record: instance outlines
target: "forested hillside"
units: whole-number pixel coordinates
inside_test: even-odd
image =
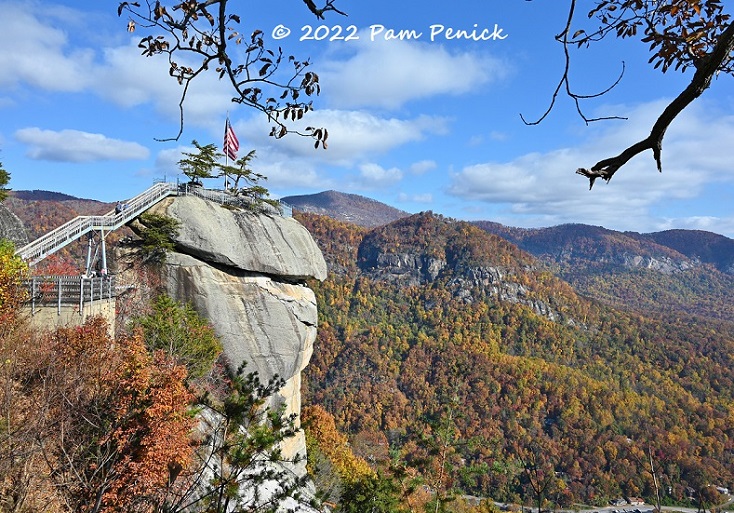
[[[652,455],[664,501],[686,501],[692,494],[716,501],[711,484],[734,485],[734,324],[675,313],[644,314],[618,310],[580,296],[539,261],[507,241],[467,223],[423,213],[371,230],[306,213],[298,217],[318,241],[331,270],[324,284],[313,284],[319,303],[320,322],[318,341],[307,374],[304,401],[324,406],[336,419],[338,427],[350,436],[355,452],[387,468],[387,446],[392,463],[403,469],[399,476],[419,474],[426,485],[441,498],[454,490],[506,500],[534,502],[543,497],[565,507],[577,502],[600,504],[615,496],[656,496],[649,460]]]
[[[734,321],[734,240],[709,232],[690,230],[675,230],[646,234],[613,231],[604,228],[584,225],[567,225],[537,229],[517,229],[490,222],[475,222],[483,230],[502,236],[535,256],[547,267],[574,286],[579,292],[619,308],[667,313],[677,311],[681,313]]]
[[[310,213],[296,216],[315,237],[329,265],[329,279],[311,284],[319,301],[320,332],[304,384],[304,403],[333,414],[339,430],[348,436],[353,452],[401,483],[401,490],[413,490],[417,482],[429,497],[450,498],[455,491],[530,504],[541,498],[566,507],[578,502],[602,504],[611,497],[642,495],[651,501],[656,492],[649,462],[652,455],[664,502],[685,502],[695,495],[711,504],[720,498],[710,484],[734,487],[734,314],[732,275],[727,272],[728,239],[703,232],[639,235],[577,225],[540,230],[521,230],[485,222],[479,227],[425,212],[371,230]],[[79,215],[109,210],[109,205],[53,197],[35,201],[13,197],[6,202],[36,234]],[[78,262],[86,251],[82,242],[70,254]]]

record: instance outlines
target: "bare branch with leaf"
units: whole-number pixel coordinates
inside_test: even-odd
[[[190,86],[194,80],[211,70],[230,83],[234,91],[232,101],[255,109],[264,113],[271,124],[270,135],[279,139],[290,133],[315,138],[315,147],[326,148],[326,129],[309,128],[301,132],[291,127],[292,123],[299,120],[312,109],[312,97],[319,95],[321,88],[318,75],[309,69],[310,61],[284,54],[282,48],[268,48],[261,30],[255,29],[249,34],[242,33],[240,28],[241,16],[229,11],[228,0],[192,0],[180,2],[121,2],[118,7],[118,15],[128,14],[127,29],[132,32],[138,30],[145,32],[138,45],[145,57],[163,55],[168,59],[169,73],[182,87],[179,105],[179,130],[176,136],[162,140],[178,140],[183,134],[185,102]],[[317,18],[323,18],[325,12],[345,14],[334,6],[334,0],[327,0],[321,8],[311,0],[303,0],[307,7]]]
[[[620,82],[622,75],[607,89],[592,95],[579,95],[570,87],[570,47],[587,47],[611,35],[621,39],[640,36],[640,41],[649,45],[651,55],[649,62],[664,73],[672,69],[682,72],[693,66],[695,71],[688,86],[667,105],[654,124],[648,137],[631,145],[615,156],[601,160],[589,168],[580,168],[575,172],[589,179],[591,188],[598,177],[609,181],[616,172],[636,155],[651,149],[658,170],[662,172],[662,144],[666,131],[676,117],[709,87],[713,78],[722,73],[731,75],[734,71],[734,27],[720,0],[600,0],[588,13],[588,18],[596,20],[596,28],[588,30],[582,28],[571,33],[575,20],[576,0],[570,0],[569,13],[564,29],[556,38],[564,47],[565,65],[562,77],[552,96],[550,106],[538,120],[529,124],[536,124],[544,120],[554,107],[557,98],[564,86],[566,94],[574,100],[579,114],[586,123],[608,118],[588,118],[581,109],[579,101],[604,95]]]

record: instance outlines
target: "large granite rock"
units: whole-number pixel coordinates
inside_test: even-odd
[[[285,385],[270,402],[273,406],[284,403],[287,413],[300,414],[301,402],[300,390],[301,374],[312,354],[317,328],[317,312],[314,292],[304,284],[306,278],[326,279],[326,263],[318,247],[308,231],[294,219],[235,210],[188,195],[167,200],[155,207],[154,212],[174,217],[182,224],[175,240],[176,251],[168,254],[162,269],[163,283],[169,295],[183,302],[189,302],[210,321],[222,342],[225,356],[233,370],[246,361],[248,371],[256,370],[263,382],[277,375],[285,380]],[[285,456],[305,455],[305,440],[302,435],[290,439],[282,449]],[[305,463],[295,471],[305,475]]]
[[[18,217],[4,206],[5,205],[0,204],[0,238],[8,239],[14,243],[17,249],[29,243],[28,237],[22,222]]]
[[[212,323],[224,346],[224,353],[234,369],[244,361],[248,362],[248,371],[257,370],[262,380],[267,380],[276,375],[288,379],[301,372],[310,358],[316,334],[317,314],[314,293],[305,286],[277,281],[265,276],[215,268],[206,262],[181,253],[168,254],[164,267],[164,282],[170,295],[191,304]]]
[[[326,277],[326,264],[320,251],[307,230],[294,219],[274,215],[256,214],[243,211],[234,211],[221,205],[192,196],[183,196],[163,204],[157,209],[165,209],[166,214],[179,220],[181,224],[176,243],[180,251],[215,265],[221,265],[255,273],[279,277],[283,280],[301,280],[309,276],[323,281]]]

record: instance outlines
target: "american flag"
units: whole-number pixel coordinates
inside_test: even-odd
[[[237,156],[237,152],[239,149],[239,142],[237,137],[232,128],[228,119],[226,121],[223,147],[223,151],[227,156],[230,160],[236,160]]]

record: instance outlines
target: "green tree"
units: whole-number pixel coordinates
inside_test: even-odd
[[[206,319],[199,315],[189,303],[182,305],[167,295],[161,294],[153,300],[150,313],[133,319],[131,324],[133,328],[141,328],[146,345],[150,351],[162,350],[178,362],[186,367],[191,378],[198,378],[209,372],[222,350],[221,343]]]
[[[10,178],[10,174],[3,167],[2,162],[0,162],[0,201],[4,201],[7,197],[8,193],[8,189],[6,187],[9,182]]]
[[[242,193],[247,194],[249,187],[255,185],[262,179],[266,179],[266,177],[252,170],[250,166],[256,155],[256,150],[252,150],[234,162],[233,165],[220,166],[222,173],[227,177],[233,178],[234,182],[230,184],[230,190],[235,193]],[[244,185],[240,188],[240,180],[242,180]]]
[[[244,197],[252,201],[253,208],[257,210],[264,203],[268,204],[276,208],[280,208],[278,201],[270,198],[268,189],[258,183],[262,180],[267,180],[267,177],[251,169],[250,165],[255,156],[255,150],[251,150],[250,152],[239,159],[232,165],[220,165],[219,168],[225,176],[234,178],[234,182],[229,187],[230,192]],[[242,186],[239,185],[242,180]]]
[[[375,475],[365,475],[354,481],[348,481],[344,483],[340,501],[336,511],[347,513],[401,513],[407,511],[401,502],[401,488],[392,478],[379,473]]]
[[[220,175],[216,171],[220,169],[218,162],[224,155],[218,149],[214,144],[208,144],[203,146],[193,139],[192,144],[196,147],[196,152],[185,152],[181,153],[186,157],[178,161],[179,168],[192,182],[200,184],[202,179],[213,178]]]
[[[166,251],[172,251],[175,247],[173,239],[178,232],[180,223],[176,220],[168,216],[147,212],[140,216],[139,220],[143,226],[143,229],[139,230],[138,234],[142,239],[141,249],[146,260],[156,262],[162,262],[165,258]]]
[[[198,462],[184,480],[186,486],[170,496],[163,510],[169,513],[194,511],[203,512],[248,511],[273,513],[280,510],[286,501],[314,504],[312,499],[303,493],[308,483],[308,476],[299,477],[291,470],[292,466],[301,462],[301,457],[286,458],[282,453],[283,443],[298,433],[295,414],[285,415],[281,407],[270,407],[266,404],[284,386],[285,381],[276,376],[264,384],[260,380],[256,372],[245,374],[244,363],[231,378],[230,391],[222,402],[207,396],[200,398],[201,415],[207,425],[206,434],[198,451]]]

